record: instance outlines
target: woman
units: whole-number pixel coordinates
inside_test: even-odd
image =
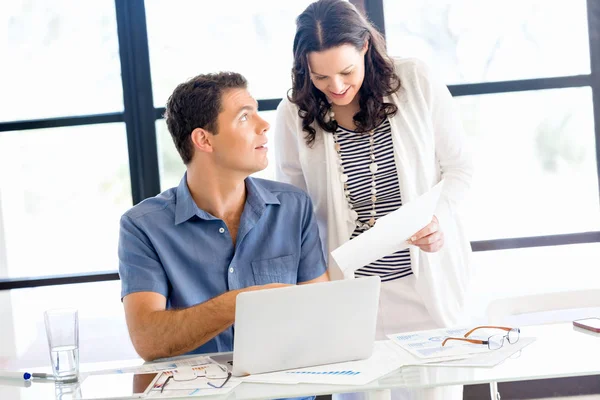
[[[354,276],[381,275],[382,283],[377,336],[381,340],[386,334],[451,326],[460,322],[469,275],[470,244],[465,235],[459,214],[459,207],[471,183],[472,167],[458,113],[454,110],[451,96],[445,86],[434,79],[422,63],[413,59],[392,60],[386,53],[383,38],[350,3],[340,0],[320,0],[310,5],[298,18],[294,45],[293,86],[289,94],[278,107],[275,128],[276,141],[277,179],[297,186],[308,192],[314,204],[324,249],[326,254],[375,225],[379,218],[426,192],[444,178],[445,184],[432,222],[411,237],[410,248],[383,258],[354,272]],[[329,271],[332,279],[341,279],[343,274],[329,255]]]

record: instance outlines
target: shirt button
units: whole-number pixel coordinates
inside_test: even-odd
[[[230,273],[233,273],[234,272],[234,268],[232,266],[229,270]]]
[[[219,233],[224,233],[225,231],[226,230],[222,227],[220,228],[219,229]]]

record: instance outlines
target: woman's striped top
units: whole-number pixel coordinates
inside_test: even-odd
[[[348,177],[347,183],[351,202],[360,222],[364,224],[371,218],[372,202],[371,198],[372,174],[369,169],[371,162],[369,133],[358,133],[338,126],[337,135],[344,172]],[[378,170],[375,174],[377,193],[377,200],[375,206],[375,220],[401,207],[402,202],[394,154],[390,123],[387,119],[375,129],[374,138],[374,147],[375,161],[378,165]],[[398,279],[412,274],[409,249],[406,249],[380,259],[355,271],[355,277],[377,275],[381,277],[382,282]],[[351,237],[356,237],[366,230],[357,226]]]

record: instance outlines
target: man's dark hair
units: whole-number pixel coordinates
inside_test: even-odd
[[[221,72],[217,73],[199,75],[177,86],[167,102],[165,114],[166,123],[175,145],[183,161],[187,165],[192,160],[194,149],[191,139],[191,132],[197,128],[202,128],[216,135],[218,131],[218,114],[223,111],[222,102],[223,92],[229,89],[247,89],[247,81],[241,74],[232,72]]]
[[[316,131],[312,125],[315,121],[326,132],[336,132],[337,122],[333,120],[326,122],[325,115],[330,107],[325,95],[311,83],[307,55],[312,52],[319,52],[343,45],[350,44],[360,52],[367,41],[369,46],[365,56],[365,78],[359,91],[360,95],[359,103],[360,111],[353,117],[357,132],[366,132],[377,127],[382,120],[393,115],[398,111],[394,104],[384,102],[384,98],[399,90],[401,81],[394,71],[394,63],[385,50],[385,41],[381,35],[366,18],[361,15],[351,3],[341,0],[319,0],[309,5],[296,21],[297,28],[293,45],[294,61],[292,72],[293,85],[288,99],[298,106],[307,145],[314,143]]]

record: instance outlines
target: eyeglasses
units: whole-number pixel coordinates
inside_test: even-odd
[[[204,377],[208,380],[207,385],[217,389],[223,388],[232,377],[232,373],[224,366],[220,364],[209,364],[209,365],[192,369],[194,375],[193,378],[183,379],[176,373],[169,375],[163,384],[161,390],[161,394],[170,380],[179,381],[189,381],[194,380],[199,377]],[[209,380],[224,380],[219,384],[215,384]]]
[[[479,326],[466,333],[463,338],[447,337],[442,343],[442,347],[450,340],[464,341],[475,344],[486,344],[490,350],[496,350],[501,348],[504,344],[504,338],[511,344],[518,342],[520,334],[520,328],[513,328],[493,326]],[[487,340],[468,339],[468,337],[474,332],[480,329],[498,329],[508,332],[504,335],[500,334],[489,336]]]

